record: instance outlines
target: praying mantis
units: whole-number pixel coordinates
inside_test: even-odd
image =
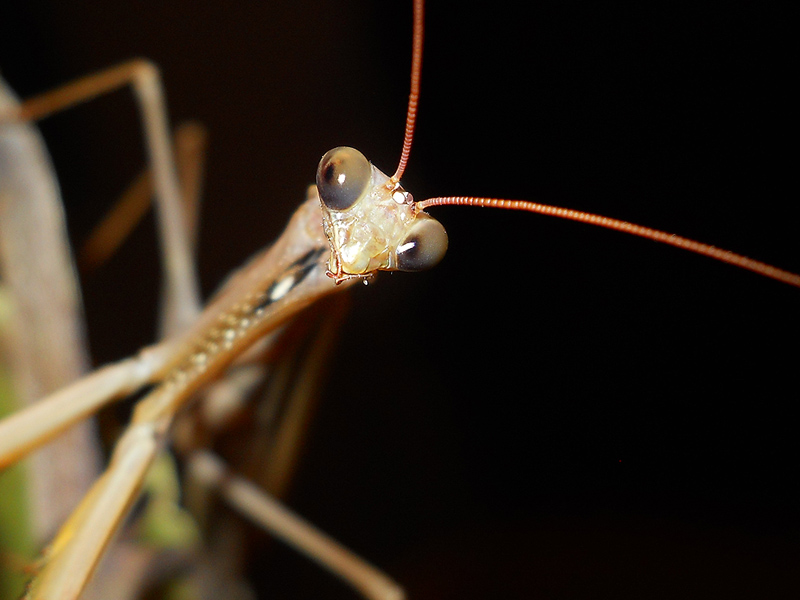
[[[332,369],[334,376],[291,503],[302,513],[412,584],[423,579],[422,561],[452,564],[441,557],[477,554],[491,573],[510,569],[458,542],[471,536],[505,549],[508,564],[538,535],[550,539],[545,522],[558,519],[574,547],[590,545],[593,530],[610,530],[608,546],[645,548],[653,564],[671,552],[634,535],[631,519],[642,518],[645,532],[657,538],[673,524],[681,533],[672,547],[692,544],[692,528],[709,528],[720,540],[739,532],[746,540],[729,552],[705,553],[747,576],[771,565],[760,539],[790,557],[798,525],[787,480],[797,453],[782,405],[793,362],[779,342],[797,333],[793,289],[646,242],[526,216],[439,209],[452,240],[449,255],[439,269],[423,275],[380,277],[373,288],[360,293]],[[683,15],[656,7],[642,14],[577,13],[544,6],[524,18],[496,6],[490,15],[429,5],[420,129],[405,186],[419,197],[445,192],[543,199],[682,232],[795,270],[786,146],[787,113],[778,35],[780,15],[768,14],[756,30],[747,14]],[[171,35],[158,35],[157,19],[108,32],[121,47],[56,79],[79,75],[136,53],[150,56],[164,68],[172,115],[200,117],[213,131],[204,236],[214,236],[199,250],[206,290],[281,229],[324,150],[343,142],[363,149],[379,167],[395,162],[401,123],[405,95],[408,6],[315,7],[310,23],[302,6],[276,14],[225,15],[240,27],[217,22],[223,42],[216,44],[160,14]],[[151,341],[146,328],[100,310],[131,297],[130,276],[97,275],[103,298],[86,300],[101,364]],[[97,157],[62,180],[68,197],[113,197],[116,183],[96,183],[97,171],[131,170],[111,181],[125,181],[140,165],[112,140],[123,157]],[[353,358],[386,352],[387,359],[353,380],[335,375]],[[100,120],[82,139],[103,142],[118,120],[92,105],[85,120]],[[87,53],[108,43],[82,31],[59,31],[65,45],[79,35]],[[355,88],[324,80],[340,57]],[[229,38],[285,43],[277,49],[228,46]],[[167,38],[178,56],[132,45]],[[296,580],[278,566],[271,585],[299,588]],[[76,13],[72,18],[123,21],[122,17]],[[302,33],[273,41],[294,21]],[[248,23],[267,26],[267,32],[247,37]],[[399,345],[411,359],[390,361]],[[136,140],[133,119],[122,139]],[[285,61],[298,54],[304,65],[289,67]],[[271,66],[253,56],[280,56]],[[53,22],[72,16],[58,7]],[[297,117],[287,110],[304,100]],[[144,261],[132,254],[127,267]]]

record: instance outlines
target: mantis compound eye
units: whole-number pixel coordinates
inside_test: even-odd
[[[347,147],[338,147],[328,151],[322,158],[317,169],[316,182],[321,200],[328,209],[340,211],[347,210],[358,202],[368,191],[372,173],[372,167],[363,154],[353,148]]]
[[[397,268],[402,271],[419,271],[428,269],[436,265],[443,258],[448,246],[448,239],[444,227],[435,219],[421,212],[417,217],[404,241],[397,247]]]

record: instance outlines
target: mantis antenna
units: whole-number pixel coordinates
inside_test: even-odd
[[[447,196],[427,199],[415,203],[415,211],[419,214],[429,207],[448,205],[489,207],[531,212],[589,224],[626,233],[684,249],[800,288],[800,275],[773,266],[724,249],[666,232],[613,218],[581,211],[528,201],[464,196]],[[414,5],[413,41],[411,81],[404,139],[401,157],[396,171],[387,184],[390,189],[397,188],[408,161],[415,128],[420,88],[422,57],[424,0],[415,0]]]
[[[674,246],[724,262],[800,288],[800,275],[770,265],[733,252],[687,238],[655,229],[604,216],[566,208],[526,201],[462,196],[436,197],[417,202],[415,206],[418,212],[432,206],[452,205],[490,207],[531,212],[589,224],[622,232]]]

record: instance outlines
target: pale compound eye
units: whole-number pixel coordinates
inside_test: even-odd
[[[426,214],[419,214],[403,243],[399,245],[396,252],[397,258],[397,269],[403,271],[419,271],[428,269],[436,265],[443,257],[447,250],[448,240],[444,227],[436,220]]]
[[[372,171],[371,165],[363,154],[353,148],[347,147],[337,147],[327,152],[322,158],[319,164],[316,177],[316,182],[319,194],[322,201],[328,209],[341,211],[351,207],[366,194],[369,188]]]

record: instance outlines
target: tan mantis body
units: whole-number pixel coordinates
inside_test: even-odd
[[[502,248],[502,259],[497,256],[501,253],[491,249],[486,253],[492,256],[491,266],[476,263],[479,259],[474,250],[462,260],[453,255],[449,264],[465,264],[463,273],[453,267],[455,281],[448,283],[459,290],[458,296],[425,294],[417,300],[417,308],[409,308],[407,303],[396,302],[397,311],[420,313],[427,306],[437,302],[453,307],[458,299],[459,310],[463,309],[469,321],[449,308],[437,315],[445,320],[445,325],[431,327],[440,328],[439,337],[451,337],[462,347],[454,366],[449,366],[449,360],[437,360],[439,373],[433,377],[448,377],[447,373],[451,373],[450,379],[435,380],[429,387],[441,391],[443,389],[454,389],[452,386],[459,386],[450,392],[454,400],[452,411],[466,410],[469,416],[453,417],[448,409],[442,409],[446,414],[436,414],[431,418],[432,423],[449,424],[451,428],[439,433],[442,437],[437,440],[432,424],[429,430],[423,426],[415,435],[423,436],[428,447],[448,448],[448,440],[461,439],[462,436],[476,438],[476,446],[469,446],[472,450],[463,450],[463,455],[486,460],[482,467],[475,468],[478,483],[470,483],[457,479],[452,488],[473,490],[474,485],[479,491],[497,484],[496,478],[485,476],[492,469],[502,465],[501,457],[509,456],[509,450],[516,450],[520,455],[541,457],[549,447],[553,456],[570,457],[559,464],[561,468],[547,466],[553,463],[550,460],[531,459],[523,468],[544,476],[549,483],[546,487],[555,488],[557,497],[582,497],[581,491],[593,488],[593,477],[579,473],[576,477],[567,465],[584,464],[573,438],[583,437],[586,447],[595,447],[586,440],[589,437],[608,451],[600,454],[611,456],[619,451],[623,466],[629,459],[628,456],[656,457],[657,464],[670,466],[659,475],[674,485],[677,506],[685,506],[691,504],[692,490],[707,479],[689,468],[692,460],[703,460],[703,457],[712,456],[718,473],[720,461],[731,473],[739,473],[738,462],[732,458],[726,463],[725,456],[749,456],[753,438],[760,442],[753,445],[761,449],[761,461],[754,458],[752,462],[759,467],[744,470],[749,473],[763,472],[763,481],[760,476],[756,479],[763,485],[767,482],[773,491],[765,493],[777,499],[778,509],[773,506],[771,514],[784,514],[789,519],[790,511],[781,512],[780,490],[783,488],[776,474],[781,469],[768,457],[786,460],[792,455],[792,445],[784,446],[785,436],[767,434],[771,421],[764,414],[775,414],[777,409],[769,406],[770,399],[778,396],[776,377],[780,380],[781,367],[786,367],[788,361],[782,351],[777,350],[777,341],[780,337],[775,331],[781,331],[788,338],[796,328],[792,323],[794,311],[790,307],[794,303],[792,292],[778,289],[771,283],[765,283],[747,275],[728,275],[729,271],[722,269],[725,275],[711,275],[720,267],[686,257],[675,258],[675,254],[663,250],[654,250],[663,253],[654,275],[639,274],[639,260],[642,268],[653,268],[650,258],[636,258],[636,268],[628,265],[624,275],[592,278],[600,266],[593,264],[583,268],[581,262],[585,256],[571,256],[566,267],[549,267],[549,259],[542,259],[545,264],[540,264],[538,257],[543,252],[554,253],[551,242],[539,242],[546,233],[537,231],[536,258],[531,258],[530,224],[518,226],[519,219],[502,219],[504,230],[500,235],[506,245]],[[609,380],[598,384],[596,374],[584,376],[594,383],[586,388],[578,387],[579,382],[573,382],[575,386],[564,390],[559,387],[566,375],[562,374],[561,378],[545,374],[552,369],[546,365],[535,375],[537,388],[541,388],[524,399],[521,409],[518,402],[500,403],[490,425],[479,426],[477,415],[485,412],[477,408],[496,391],[497,376],[490,376],[502,368],[506,374],[509,370],[514,371],[513,364],[494,360],[483,364],[481,371],[486,371],[486,379],[480,372],[474,375],[478,379],[459,384],[465,363],[484,353],[497,354],[497,349],[507,343],[508,331],[514,331],[516,338],[529,340],[528,345],[546,348],[550,356],[539,355],[538,351],[533,361],[539,364],[541,360],[560,360],[569,363],[571,369],[593,368],[591,350],[596,349],[596,354],[609,354],[609,344],[617,356],[618,370],[609,375]],[[465,179],[475,169],[462,169],[442,177],[460,177],[457,189],[513,196],[527,196],[525,188],[530,189],[528,170],[533,168],[543,154],[529,148],[527,156],[522,152],[504,151],[514,162],[507,170],[526,174],[514,183],[502,185],[520,186],[508,192],[506,189],[475,189],[475,183],[468,183]],[[716,512],[710,507],[728,503],[723,528],[735,528],[735,523],[745,521],[750,529],[754,528],[748,516],[751,513],[744,508],[754,492],[748,492],[746,482],[732,491],[711,495],[717,502],[711,501],[699,510],[704,514]],[[622,185],[606,170],[614,161],[604,160],[596,167],[575,175],[578,181],[587,181],[585,186],[560,188],[554,194],[584,198],[584,191],[599,180],[608,182],[609,195],[619,195]],[[509,427],[509,422],[524,420],[534,424],[535,430],[527,434],[530,438],[549,440],[549,445],[541,442],[534,445],[520,447],[523,443],[480,441],[481,436],[489,436],[490,431]],[[348,406],[359,405],[359,415],[352,426],[344,425],[344,439],[351,441],[359,438],[356,432],[362,428],[363,419],[375,418],[378,409],[372,405],[366,407],[354,398],[350,404],[352,385],[346,378],[336,378],[334,389],[344,389],[346,394],[343,401],[330,411],[339,410],[345,412]],[[694,330],[694,339],[705,345],[695,358],[690,351],[688,356],[679,356],[680,351],[646,351],[649,358],[643,359],[641,356],[631,356],[643,352],[642,348],[652,344],[652,339],[663,340],[675,337],[683,340]],[[500,139],[507,139],[509,131],[513,136],[533,140],[539,138],[541,133],[526,121],[514,128],[495,124],[487,126],[494,136],[490,141],[472,142],[476,148],[500,148]],[[735,210],[735,199],[728,193],[705,186],[707,180],[699,180],[703,192],[685,192],[691,185],[676,186],[660,203],[666,212],[670,203],[686,201],[682,196],[690,193],[706,198],[721,195],[726,209]],[[594,254],[598,241],[602,245],[609,235],[594,232],[590,233],[579,227],[570,233],[570,227],[548,224],[546,227],[556,229],[558,235],[574,236],[574,244],[591,245]],[[461,242],[453,241],[454,247],[471,245],[471,242],[489,235],[483,229],[487,216],[482,213],[452,218],[473,221]],[[514,498],[517,492],[517,501],[512,501],[517,516],[526,512],[522,509],[527,505],[535,507],[544,502],[537,493],[533,498],[510,483],[497,496]],[[716,425],[718,421],[710,416],[711,413],[723,413],[730,408],[731,399],[743,389],[750,391],[746,394],[756,404],[752,409],[734,408],[723,428]],[[610,250],[610,256],[601,264],[629,261],[629,253],[650,252],[650,246],[628,241],[618,242],[625,247],[619,251]],[[387,464],[400,466],[416,465],[411,441],[407,445],[400,443],[400,449],[388,451]],[[536,291],[524,293],[522,305],[543,315],[532,319],[529,315],[520,322],[518,311],[508,309],[509,306],[520,306],[516,290],[528,288],[529,278],[536,277]],[[742,193],[748,203],[756,200],[766,202],[777,196],[774,176],[761,177],[767,187],[760,196],[753,187],[748,193]],[[351,349],[341,351],[345,361],[362,351],[368,353],[372,342],[369,323],[365,329],[354,332],[355,344],[364,343],[368,348]],[[396,339],[402,330],[407,339],[417,339],[416,325],[401,321],[382,333],[380,338]],[[327,481],[337,478],[346,487],[348,467],[343,474],[328,463],[330,449],[317,453],[318,464],[323,465],[329,474],[323,475]],[[637,202],[652,202],[658,205],[650,185],[633,186],[624,192]],[[644,282],[640,279],[637,288],[659,288],[642,296],[636,291],[607,290],[621,284],[622,278],[644,277]],[[741,248],[748,235],[756,235],[748,231],[749,225],[758,230],[763,226],[749,223],[724,227],[725,229],[740,231],[744,240],[720,241],[720,245]],[[649,445],[642,439],[647,437],[643,432],[641,438],[635,432],[652,431],[652,427],[662,431],[658,439],[669,440],[676,446],[664,448],[661,455],[658,444]],[[395,289],[406,285],[410,277],[396,278],[378,287],[374,296],[392,296]],[[762,367],[775,367],[778,376],[766,377],[758,375],[758,368],[749,376],[747,362],[737,357],[751,355],[749,360],[758,362]],[[403,387],[398,401],[385,400],[386,405],[393,406],[413,404],[411,392],[423,387],[417,383]],[[675,303],[689,303],[686,298],[704,297],[705,301],[716,306],[712,309],[696,304],[693,311],[675,313],[684,307],[675,308]],[[369,383],[368,368],[358,369],[362,388],[379,389],[382,398],[395,391],[376,387],[378,385]],[[550,312],[554,305],[566,305],[572,297],[576,298],[575,308],[565,316],[555,316]],[[526,358],[512,359],[525,374],[527,385],[533,385],[530,379],[531,369]],[[430,167],[430,156],[416,155],[416,164],[447,173],[446,165]],[[336,140],[321,141],[312,153],[317,155],[328,147],[341,142],[341,134],[336,133]],[[304,164],[297,190],[312,177],[313,159],[310,167]],[[427,535],[423,532],[416,535],[424,540],[429,535],[431,539],[447,539],[448,534],[436,529]],[[531,111],[539,123],[555,118],[544,109]],[[522,431],[504,429],[503,439],[526,439]],[[461,84],[480,81],[475,72],[461,73]],[[622,306],[632,316],[615,316],[608,320],[609,310]],[[354,448],[341,455],[356,460],[367,451]],[[395,515],[407,499],[390,500],[389,509]],[[479,105],[472,109],[471,117],[479,121],[476,110],[485,109],[490,118],[495,112],[502,112],[503,108],[491,111]],[[256,241],[247,251],[225,250],[237,255],[236,259],[230,259],[231,264],[261,243]],[[770,237],[776,245],[781,239],[791,239],[791,233],[773,233]],[[664,513],[670,513],[662,504],[653,509],[654,518],[663,518]],[[386,539],[395,539],[396,532],[379,536],[382,539],[372,542],[380,548]],[[694,234],[702,239],[716,241],[721,233]],[[415,547],[415,540],[401,537],[405,541],[393,544],[401,547]],[[236,196],[253,197],[239,188],[237,192],[223,194],[226,199]],[[463,158],[452,149],[437,154],[456,157],[457,166]],[[662,270],[679,262],[678,274],[664,274]],[[569,30],[568,21],[561,26],[552,25],[550,30],[562,33]],[[387,161],[391,162],[396,151],[394,140],[387,141],[393,147],[387,151]],[[777,260],[787,257],[786,250],[776,249],[766,251],[778,256]],[[610,498],[615,495],[611,492],[598,502],[606,506],[615,504]],[[654,297],[667,294],[670,304],[665,308]],[[585,398],[590,405],[587,409],[576,407],[577,398]],[[384,298],[371,297],[362,301],[370,304],[380,305]],[[588,325],[577,325],[573,318],[579,311]],[[436,186],[450,191],[456,187],[452,180]],[[489,323],[481,321],[475,316],[484,312],[492,315]],[[634,383],[621,382],[622,377],[634,371]],[[466,433],[455,434],[455,423],[466,425]],[[725,359],[708,358],[709,363],[700,358],[719,352]],[[239,168],[249,173],[258,170],[253,163]],[[382,321],[387,320],[385,309],[371,318]],[[656,322],[664,320],[664,315],[672,315],[663,330]],[[328,443],[334,434],[324,435],[316,444]],[[437,402],[435,398],[420,401],[423,406],[431,406]],[[453,148],[466,147],[467,143],[456,140],[451,143]],[[726,380],[736,381],[738,384],[725,391]],[[621,333],[629,322],[632,330],[639,334]],[[770,147],[767,139],[760,144],[748,145],[762,148]],[[239,236],[231,234],[223,235],[237,244]],[[746,252],[761,257],[762,255],[757,247]],[[464,501],[465,510],[480,502]],[[381,364],[381,380],[387,377],[385,369],[389,368]],[[458,97],[451,97],[448,106],[460,103]],[[561,333],[549,332],[551,320],[554,328],[561,328]],[[495,172],[497,168],[484,165],[482,171]],[[650,163],[657,164],[660,154],[654,153]],[[583,329],[591,329],[592,336],[583,338]],[[743,278],[747,283],[732,283],[731,278]],[[506,382],[503,389],[513,389],[517,384]],[[587,140],[576,139],[574,145],[579,148]],[[219,279],[222,270],[209,278],[209,281]],[[529,419],[521,419],[519,410],[529,414]],[[536,188],[535,194],[547,193],[548,184],[543,185],[545,193]],[[392,409],[392,417],[384,417],[387,421],[396,418],[396,409]],[[356,515],[345,510],[345,515],[357,521]],[[435,108],[423,103],[423,113]],[[333,517],[333,521],[350,521],[350,518]],[[680,162],[676,160],[673,172],[678,174]],[[535,523],[537,519],[535,510],[528,518]],[[430,280],[422,285],[433,287],[438,284]],[[606,483],[613,474],[598,477]],[[389,375],[390,380],[397,383],[402,378]],[[684,384],[674,384],[672,380],[683,378]],[[116,356],[128,353],[133,347],[120,351]],[[536,77],[536,68],[528,67],[532,76]],[[684,211],[695,210],[690,201]],[[402,448],[411,453],[401,459]],[[690,274],[695,269],[703,271],[699,276]],[[494,300],[498,283],[500,300]],[[96,66],[108,64],[109,60],[102,59]],[[660,143],[657,135],[651,142],[655,146]],[[545,302],[542,296],[552,296],[554,300]],[[275,218],[277,228],[285,219]],[[589,282],[580,284],[573,282],[588,278]],[[695,411],[708,410],[699,418]],[[654,222],[646,217],[637,219],[649,223]],[[686,231],[677,225],[666,228]],[[517,355],[513,348],[508,349],[508,355]],[[626,340],[636,339],[637,343],[628,345]],[[758,406],[767,402],[768,406],[762,411]],[[678,451],[681,460],[671,460]],[[413,478],[402,470],[399,476]],[[724,281],[709,282],[710,276]],[[616,340],[608,341],[611,334],[617,334]],[[648,364],[654,365],[652,372],[645,369]],[[614,137],[605,140],[613,147]],[[583,160],[572,161],[571,169],[575,163],[584,164]],[[408,372],[408,365],[403,365],[401,372]],[[723,434],[721,431],[737,431],[735,434]],[[509,536],[509,542],[513,548],[514,536]],[[278,179],[278,174],[268,176],[267,179]],[[401,484],[402,489],[411,488],[410,484]],[[229,118],[236,110],[225,111]],[[626,170],[635,173],[639,169],[632,167]],[[620,214],[612,209],[604,211],[612,214]],[[680,286],[687,285],[685,291],[677,291]],[[641,506],[648,506],[646,499],[641,500]],[[455,232],[458,226],[449,226],[451,232]],[[453,351],[442,349],[444,355],[448,355]],[[741,440],[742,446],[735,447],[736,440]],[[710,211],[710,217],[717,215],[717,210]],[[635,212],[643,209],[634,203]],[[416,554],[416,551],[406,550],[406,554]],[[652,463],[652,460],[644,460],[645,466]],[[684,219],[696,223],[695,217]],[[429,72],[436,68],[428,63]],[[780,157],[775,158],[774,163],[780,164]],[[313,503],[313,492],[307,501]],[[75,74],[89,69],[76,69]],[[623,170],[621,168],[619,181],[622,181]],[[740,177],[747,181],[747,172]],[[465,405],[464,398],[473,398]],[[562,447],[559,438],[566,438]],[[744,544],[746,555],[750,546]],[[514,72],[520,73],[520,67],[515,67]],[[501,94],[504,98],[508,97],[508,91]],[[503,313],[515,313],[512,318]],[[614,415],[603,421],[604,415]],[[559,429],[563,433],[557,434],[552,432]],[[361,146],[356,141],[345,141]],[[636,243],[634,250],[628,244]],[[734,170],[740,170],[736,164],[733,165]],[[720,475],[717,483],[725,479]],[[426,511],[422,508],[414,509],[420,512]],[[776,220],[774,218],[764,219],[771,222]],[[492,333],[498,329],[503,334]],[[215,252],[222,244],[215,245]],[[531,51],[527,59],[536,53]],[[791,221],[791,219],[779,219],[779,221]],[[535,308],[531,308],[531,302],[535,302]],[[657,390],[656,398],[651,390]],[[715,408],[707,408],[710,402]],[[647,466],[641,468],[653,472]],[[363,534],[370,540],[371,534]],[[422,540],[419,545],[427,546]],[[600,148],[599,142],[593,148]],[[602,324],[605,318],[608,326]],[[644,412],[636,414],[635,409]],[[376,417],[381,424],[382,417]],[[427,117],[433,122],[434,116]],[[253,205],[246,207],[249,212]],[[680,475],[688,470],[685,477]],[[426,88],[428,94],[435,95]],[[559,243],[568,246],[569,242]],[[614,390],[606,393],[601,390]],[[573,134],[581,128],[576,127]],[[637,160],[634,165],[641,166]],[[457,524],[451,526],[458,530]],[[413,176],[413,167],[409,176]],[[638,481],[647,481],[646,477]],[[435,394],[440,399],[442,394]]]

